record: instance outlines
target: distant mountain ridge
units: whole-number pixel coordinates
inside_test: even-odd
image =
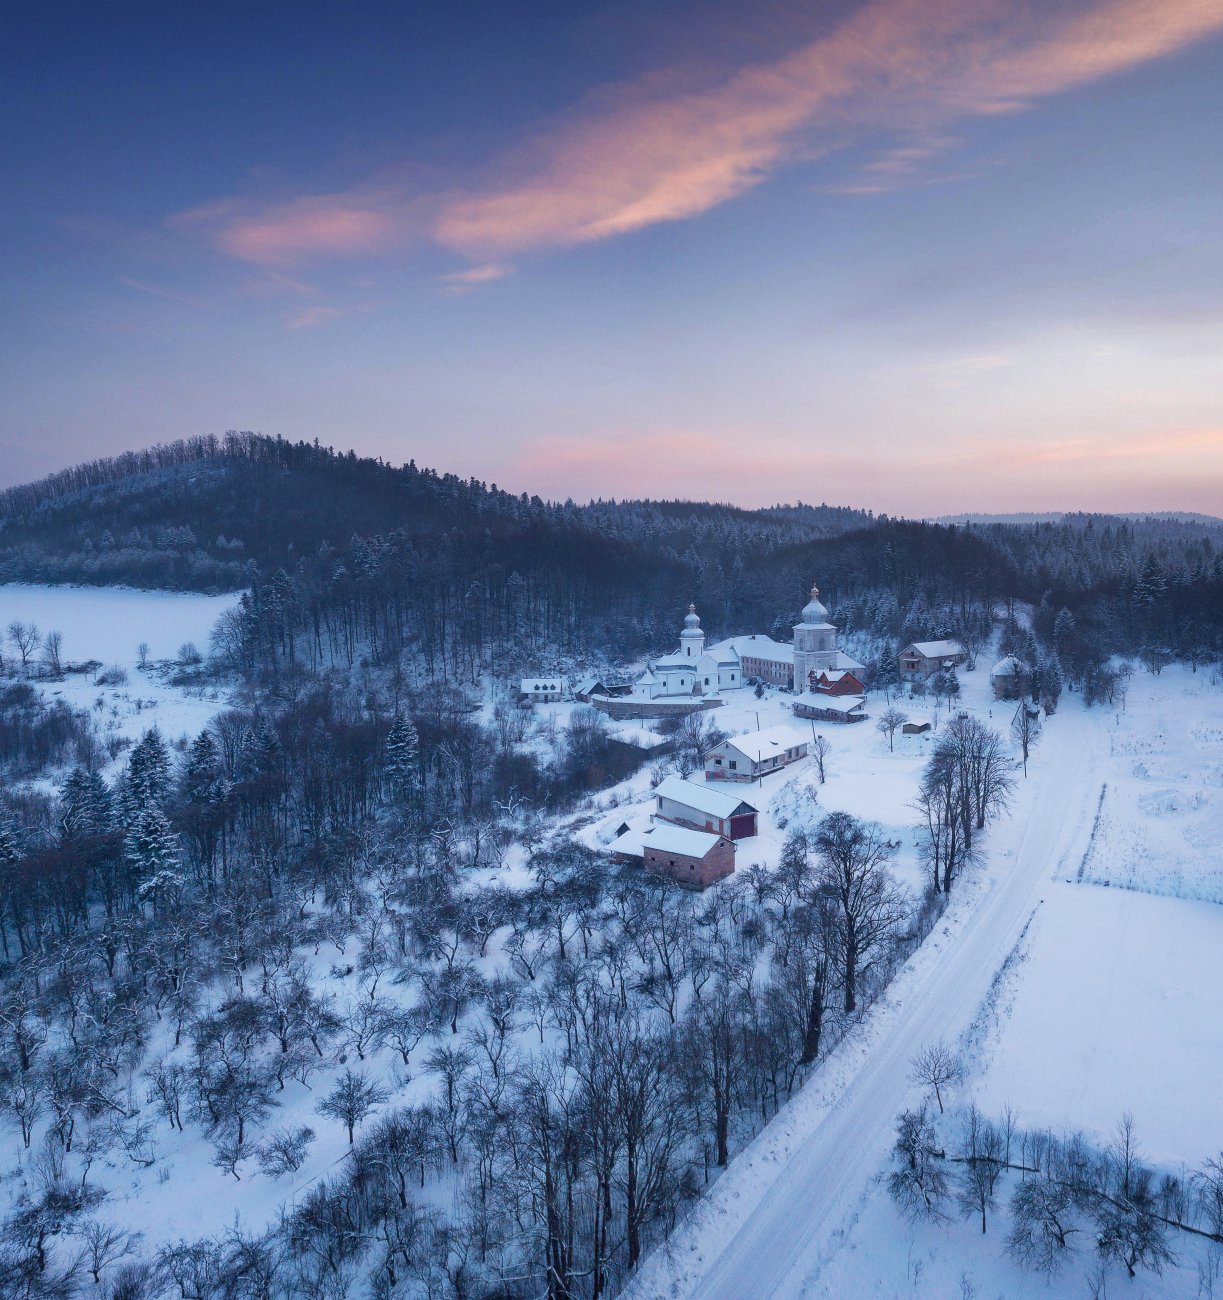
[[[1021,512],[997,514],[981,513],[968,513],[936,516],[931,522],[943,524],[1003,524],[1026,525],[1044,523],[1076,522],[1090,520],[1095,521],[1158,522],[1191,523],[1223,528],[1223,517],[1186,511],[1107,512],[1064,511],[1039,513]]]

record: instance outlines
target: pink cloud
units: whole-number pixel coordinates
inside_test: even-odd
[[[1223,9],[1211,0],[1105,0],[1048,15],[1013,0],[876,0],[859,9],[832,32],[773,63],[749,66],[711,89],[668,96],[655,93],[656,80],[603,95],[581,115],[534,143],[535,162],[517,181],[498,183],[444,205],[434,231],[439,242],[460,252],[507,253],[540,246],[581,243],[695,215],[753,188],[788,158],[817,156],[869,130],[917,131],[917,142],[885,153],[858,192],[876,192],[949,145],[934,129],[959,117],[1015,111],[1033,101],[1169,53],[1223,28]]]
[[[202,232],[224,252],[237,259],[264,267],[287,268],[307,260],[325,257],[350,257],[387,252],[408,238],[407,221],[408,207],[402,195],[392,190],[369,190],[306,196],[266,206],[240,200],[223,200],[176,215],[169,223],[176,229]]]
[[[443,293],[457,294],[469,292],[482,285],[494,282],[513,274],[513,267],[508,264],[495,262],[481,264],[436,277]]]
[[[908,182],[935,156],[954,145],[945,128],[957,119],[1021,110],[1037,100],[1169,54],[1223,29],[1223,7],[1215,0],[1065,0],[1045,8],[1034,0],[869,0],[830,31],[773,61],[751,64],[702,89],[672,89],[682,78],[664,73],[598,90],[555,123],[493,163],[483,178],[450,193],[415,194],[404,184],[375,182],[334,193],[308,195],[270,204],[230,199],[178,215],[172,226],[202,232],[229,256],[265,267],[289,267],[308,259],[383,254],[423,238],[487,266],[523,251],[595,241],[698,215],[754,188],[785,163],[813,159],[881,131],[901,138],[868,166],[862,179],[835,187],[843,193],[874,193]]]

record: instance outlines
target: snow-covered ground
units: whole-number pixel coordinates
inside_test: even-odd
[[[1223,1076],[1223,907],[1134,892],[1144,886],[1166,893],[1172,863],[1181,882],[1201,882],[1219,870],[1215,784],[1223,751],[1223,689],[1216,679],[1176,668],[1134,678],[1125,710],[1085,710],[1073,695],[1047,724],[1013,811],[990,835],[988,867],[962,893],[859,1034],[846,1041],[800,1094],[738,1159],[665,1248],[648,1261],[629,1293],[636,1297],[775,1297],[1026,1296],[1087,1294],[1082,1275],[1093,1262],[1089,1246],[1078,1253],[1078,1268],[1055,1283],[1021,1273],[1004,1254],[1000,1231],[984,1242],[978,1226],[916,1227],[902,1219],[882,1186],[898,1112],[921,1098],[909,1079],[911,1056],[936,1039],[964,1044],[972,1068],[958,1098],[995,1115],[1009,1102],[1023,1126],[1082,1131],[1105,1143],[1122,1111],[1134,1112],[1145,1158],[1173,1171],[1197,1165],[1223,1148],[1218,1079]],[[1133,1282],[1126,1294],[1156,1298],[1194,1295],[1196,1251],[1176,1242],[1183,1266]],[[896,797],[875,781],[855,781],[851,810],[890,823]],[[1117,890],[1118,862],[1131,864],[1125,892]],[[821,799],[842,806],[831,775]],[[990,706],[969,686],[965,698],[987,712]],[[1166,855],[1153,861],[1141,846],[1162,844]],[[1100,801],[1104,785],[1127,794]],[[1005,979],[990,987],[1010,955]]]
[[[207,655],[210,635],[219,617],[237,603],[237,595],[214,596],[117,588],[0,584],[0,638],[14,621],[35,625],[43,636],[57,630],[62,636],[61,659],[65,665],[94,661],[123,670],[128,680],[118,685],[99,685],[94,672],[70,672],[60,681],[43,680],[37,683],[48,699],[60,699],[73,708],[90,711],[104,738],[134,739],[156,724],[168,743],[197,734],[226,703],[222,691],[175,687],[164,680],[166,665],[188,641]],[[147,644],[151,671],[138,668],[138,645]],[[4,645],[6,657],[13,658],[12,646]],[[34,663],[41,662],[41,650],[34,655]]]

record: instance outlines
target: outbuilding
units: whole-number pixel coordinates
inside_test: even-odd
[[[794,714],[807,719],[844,724],[866,721],[867,716],[865,709],[865,698],[861,696],[840,696],[806,697],[793,705]]]
[[[675,774],[664,779],[655,790],[657,820],[663,821],[737,840],[753,837],[758,833],[758,809],[734,794],[712,787],[706,782],[689,781]]]
[[[1025,662],[1011,653],[998,661],[991,670],[990,679],[995,698],[999,700],[1012,700],[1020,698],[1027,693],[1031,682],[1031,670]]]
[[[702,889],[733,873],[735,868],[735,845],[728,837],[660,822],[643,839],[644,864],[646,868],[688,887]]]
[[[962,665],[967,661],[967,651],[959,642],[948,639],[908,644],[899,655],[900,678],[907,682],[925,682],[936,673],[946,668]]]
[[[789,725],[781,725],[728,739],[705,755],[705,772],[707,780],[752,781],[807,756],[810,743],[799,731]]]

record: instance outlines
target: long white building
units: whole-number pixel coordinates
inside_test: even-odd
[[[805,692],[822,670],[850,670],[861,676],[865,667],[837,646],[837,627],[830,622],[828,611],[819,599],[819,589],[814,586],[799,623],[794,626],[794,643],[781,643],[764,634],[745,634],[727,638],[707,647],[694,604],[689,606],[677,651],[650,662],[635,686],[633,694],[648,701],[688,696],[707,696],[737,689],[755,679]]]

